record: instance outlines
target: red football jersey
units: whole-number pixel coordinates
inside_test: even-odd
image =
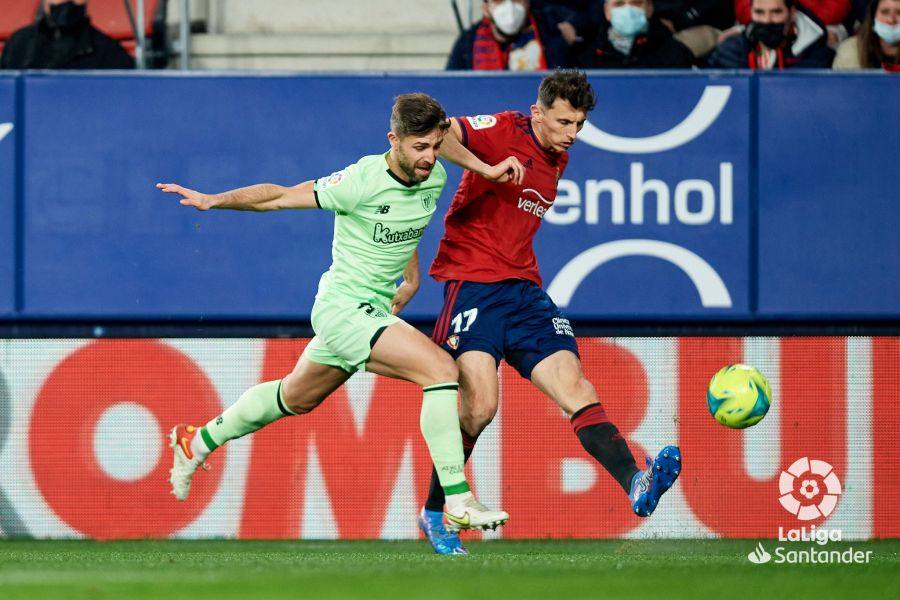
[[[478,158],[489,164],[495,164],[510,156],[516,156],[526,168],[522,185],[491,182],[469,171],[465,171],[445,219],[445,231],[436,256],[429,273],[438,281],[458,280],[488,283],[509,279],[526,279],[542,285],[532,241],[544,216],[555,200],[558,182],[568,161],[568,154],[551,152],[541,147],[531,127],[530,117],[517,112],[459,118],[464,144]]]

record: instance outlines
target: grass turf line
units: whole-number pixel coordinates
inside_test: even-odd
[[[757,542],[749,540],[643,540],[470,542],[470,557],[441,557],[431,554],[426,542],[370,542],[144,541],[114,542],[0,540],[0,598],[7,600],[191,598],[225,600],[236,598],[354,598],[402,600],[406,598],[453,599],[500,598],[565,600],[569,598],[634,598],[644,594],[667,599],[728,597],[733,598],[891,598],[900,572],[900,540],[828,544],[825,549],[853,548],[874,551],[870,565],[752,565],[746,558]],[[763,540],[771,552],[776,543]],[[808,545],[790,544],[792,550]]]

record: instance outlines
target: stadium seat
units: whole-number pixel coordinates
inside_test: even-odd
[[[129,40],[133,42],[135,37],[125,4],[125,0],[89,0],[88,11],[94,26],[113,38],[119,40]],[[145,0],[145,35],[149,38],[153,30],[154,16],[162,0]],[[130,0],[131,6],[136,8],[135,0]]]
[[[89,0],[88,11],[93,25],[114,39],[119,40],[123,46],[130,54],[134,55],[136,44],[135,36],[125,3],[127,1],[135,9],[137,4],[134,0]],[[163,67],[165,63],[165,22],[166,0],[144,0],[145,35],[148,43],[148,65],[152,67]]]

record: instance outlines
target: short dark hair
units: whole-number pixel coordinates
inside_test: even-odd
[[[451,125],[440,103],[429,95],[422,93],[409,93],[396,96],[391,112],[390,123],[391,131],[400,138],[410,135],[425,135],[437,128],[445,130]]]
[[[558,98],[568,101],[575,110],[582,110],[586,113],[590,112],[596,105],[596,98],[595,93],[584,72],[574,69],[559,69],[542,80],[539,88],[538,101],[543,107],[547,108],[551,107],[554,101]]]

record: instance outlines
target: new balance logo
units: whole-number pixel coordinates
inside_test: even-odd
[[[390,209],[390,205],[381,205],[376,208],[375,213],[376,214],[385,214],[389,213]]]

